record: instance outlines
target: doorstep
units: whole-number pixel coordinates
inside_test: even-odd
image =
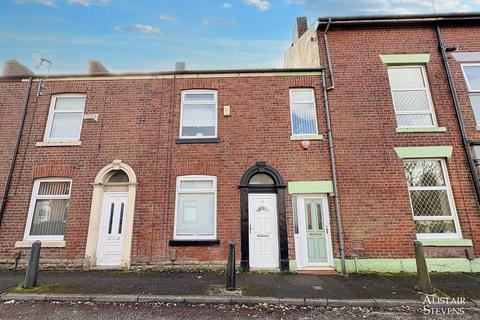
[[[297,271],[297,273],[302,274],[315,275],[328,276],[332,276],[339,275],[339,272],[332,268],[310,268],[308,269],[302,269]]]

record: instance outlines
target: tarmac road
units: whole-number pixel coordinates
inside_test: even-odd
[[[234,305],[189,305],[183,304],[143,303],[119,304],[109,303],[75,302],[64,303],[56,302],[7,302],[0,304],[0,319],[11,320],[17,319],[54,320],[88,319],[117,320],[181,319],[198,320],[223,319],[233,320],[238,319],[293,319],[306,320],[310,319],[333,320],[353,319],[400,320],[434,319],[438,320],[449,319],[480,319],[480,309],[464,309],[465,315],[424,315],[421,308],[396,308],[378,309],[351,307],[347,308],[323,308],[274,306],[268,305],[256,306]]]

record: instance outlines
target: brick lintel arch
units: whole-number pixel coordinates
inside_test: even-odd
[[[282,177],[278,171],[272,167],[268,165],[263,161],[258,161],[255,165],[248,169],[241,178],[239,189],[240,187],[241,229],[241,267],[242,271],[250,271],[249,252],[249,234],[248,193],[277,193],[277,209],[278,225],[280,270],[283,272],[289,272],[288,249],[288,243],[286,217],[285,196],[285,191],[286,185]],[[255,185],[249,184],[251,178],[258,173],[265,173],[273,179],[274,185]]]

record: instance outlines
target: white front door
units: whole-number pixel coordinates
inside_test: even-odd
[[[115,267],[120,266],[123,253],[123,244],[125,219],[126,218],[128,193],[124,192],[109,192],[104,194],[104,200],[100,225],[99,236],[97,250],[97,266],[110,266]]]
[[[297,265],[299,269],[314,269],[317,267],[333,267],[333,258],[330,225],[328,207],[328,203],[326,195],[304,195],[297,198],[297,215],[299,231],[298,238],[296,244]]]
[[[249,194],[249,254],[250,268],[274,269],[279,267],[279,248],[277,215],[276,194]]]

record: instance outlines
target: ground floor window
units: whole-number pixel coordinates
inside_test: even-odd
[[[25,235],[25,240],[63,240],[71,189],[71,180],[61,179],[40,179],[35,181],[32,194],[26,228]]]
[[[175,226],[174,239],[187,239],[191,240],[216,239],[216,177],[212,176],[182,176],[177,178],[176,199]]]
[[[409,160],[404,163],[408,185],[410,201],[418,239],[433,238],[461,238],[459,225],[445,163],[443,159],[422,159],[420,160]]]

